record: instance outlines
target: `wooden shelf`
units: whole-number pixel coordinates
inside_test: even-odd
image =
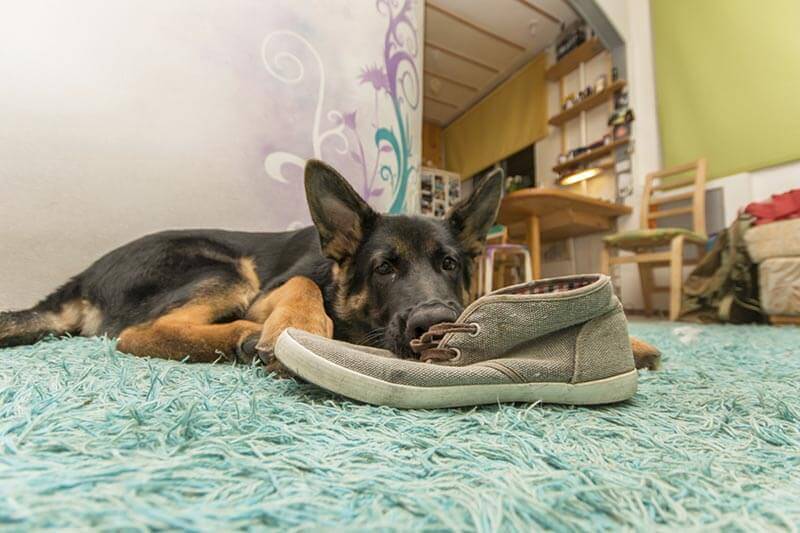
[[[592,38],[582,44],[570,52],[556,63],[547,69],[546,74],[546,79],[550,81],[556,81],[578,67],[580,63],[587,61],[604,51],[604,47],[597,38]]]
[[[550,118],[548,122],[554,126],[561,126],[568,121],[579,116],[581,112],[595,107],[609,100],[618,91],[623,88],[627,83],[623,80],[617,80],[604,90],[591,96],[582,100],[569,109]]]
[[[614,149],[627,144],[629,142],[629,138],[625,137],[584,153],[564,163],[559,164],[553,167],[552,169],[555,173],[560,174],[564,171],[572,168],[586,162],[594,160],[612,153]]]

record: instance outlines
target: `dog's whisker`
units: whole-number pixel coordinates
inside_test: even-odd
[[[377,345],[382,338],[382,336],[376,335],[375,336],[365,337],[358,343],[364,345],[373,346]]]
[[[358,344],[369,346],[375,346],[376,342],[381,340],[385,332],[386,328],[384,327],[380,327],[372,330],[362,337]]]

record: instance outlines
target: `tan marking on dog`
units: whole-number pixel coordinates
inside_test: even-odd
[[[362,242],[363,234],[360,223],[351,221],[352,226],[346,226],[346,223],[342,223],[338,231],[331,233],[319,227],[320,235],[324,240],[323,251],[328,257],[337,262],[341,261],[351,256]]]
[[[249,306],[245,313],[245,319],[260,323],[263,323],[268,317],[274,306],[272,302],[268,297],[270,293],[266,293],[258,296]]]
[[[471,300],[471,296],[470,291],[471,287],[466,286],[462,286],[461,291],[461,303],[464,307],[465,306],[469,304]]]
[[[239,264],[239,271],[248,284],[257,291],[260,289],[260,280],[257,274],[255,261],[252,258],[249,257],[240,259]]]
[[[196,291],[196,295],[190,303],[206,305],[211,309],[220,309],[219,316],[231,313],[244,314],[258,295],[258,288],[254,286],[251,282],[245,279],[233,284],[224,285],[219,283],[217,279],[212,278],[200,286]]]
[[[194,322],[212,314],[211,310],[197,306],[187,309],[181,308],[150,323],[125,329],[118,338],[117,349],[140,356],[151,356],[168,359],[182,359],[187,356],[191,362],[213,362],[221,358],[235,359],[237,347],[252,335],[257,335],[261,329],[260,324],[244,320],[238,320],[223,324],[211,324]]]
[[[86,304],[85,300],[80,299],[66,302],[62,305],[59,311],[55,313],[49,313],[53,320],[53,329],[62,332],[75,332],[79,330],[83,319],[83,314]]]
[[[101,328],[103,323],[104,317],[101,310],[89,302],[84,300],[85,304],[83,313],[83,317],[80,328],[80,334],[84,336],[94,336],[102,334]]]
[[[332,281],[336,289],[332,305],[336,312],[336,315],[345,320],[366,316],[366,308],[368,300],[368,294],[366,288],[353,295],[348,295],[349,287],[349,263],[346,262],[342,265],[334,264],[332,271]]]
[[[344,319],[353,319],[357,317],[365,317],[369,294],[365,287],[355,294],[347,295],[347,287],[339,285],[333,306],[336,311],[336,315]]]
[[[259,307],[269,311],[263,326],[257,348],[270,356],[279,335],[287,328],[292,327],[329,338],[333,337],[333,322],[325,311],[323,296],[319,286],[308,278],[299,276],[291,278],[285,283],[269,293]],[[267,365],[267,370],[280,371],[280,365],[273,358]]]
[[[222,324],[213,324],[214,321],[225,315],[239,311],[246,306],[246,296],[254,291],[250,285],[239,284],[230,288],[229,292],[199,297],[150,322],[127,328],[120,334],[117,346],[119,350],[141,356],[152,356],[169,359],[181,359],[188,356],[192,362],[213,362],[221,357],[235,359],[237,348],[245,339],[260,332],[262,325],[245,319]]]
[[[104,318],[101,311],[87,299],[76,299],[64,303],[58,312],[48,312],[42,314],[42,318],[47,321],[52,330],[61,333],[78,333],[85,336],[99,335],[102,324]]]
[[[141,356],[152,356],[170,359],[181,359],[187,356],[194,362],[213,362],[222,357],[235,360],[238,349],[248,337],[259,334],[262,327],[260,323],[249,320],[236,320],[228,323],[214,324],[220,318],[233,314],[244,314],[258,294],[258,285],[253,261],[242,260],[238,264],[243,277],[237,283],[223,285],[216,279],[211,279],[196,289],[194,297],[188,302],[149,322],[126,328],[119,336],[117,349]]]
[[[396,237],[391,239],[391,244],[394,251],[397,255],[403,258],[410,259],[416,255],[411,244],[405,239]]]

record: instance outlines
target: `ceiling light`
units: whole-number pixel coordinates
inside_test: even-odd
[[[561,185],[571,185],[595,177],[604,171],[600,168],[594,167],[596,168],[591,168],[582,170],[562,177],[558,180]]]

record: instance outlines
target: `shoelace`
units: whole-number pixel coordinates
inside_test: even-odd
[[[413,351],[418,354],[421,362],[441,362],[450,360],[458,355],[456,349],[447,347],[439,348],[437,346],[446,334],[460,332],[474,334],[478,333],[478,328],[477,324],[454,323],[441,323],[430,327],[428,331],[418,338],[411,341],[410,345]]]

